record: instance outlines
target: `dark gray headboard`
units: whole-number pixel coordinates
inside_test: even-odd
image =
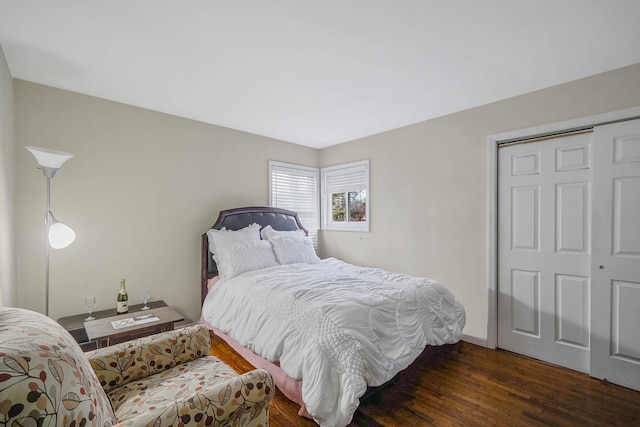
[[[292,211],[278,208],[257,206],[259,207],[244,207],[231,209],[220,211],[218,216],[215,222],[211,228],[219,229],[224,228],[228,230],[238,230],[254,223],[256,223],[264,227],[269,225],[276,230],[284,231],[301,229],[307,234],[307,230],[301,224],[297,213]],[[202,236],[201,257],[201,296],[203,302],[208,290],[207,286],[208,280],[217,275],[217,267],[209,250],[209,243],[206,231]]]

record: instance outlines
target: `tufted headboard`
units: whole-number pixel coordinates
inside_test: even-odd
[[[307,234],[307,230],[301,224],[297,213],[292,211],[278,208],[268,207],[243,207],[220,211],[218,216],[215,222],[211,228],[220,229],[224,228],[228,230],[238,230],[254,223],[260,224],[262,228],[269,225],[276,230],[284,231],[301,229]],[[201,252],[201,297],[203,302],[208,290],[207,286],[209,280],[217,275],[217,267],[209,250],[209,244],[206,231],[201,237],[202,241]]]

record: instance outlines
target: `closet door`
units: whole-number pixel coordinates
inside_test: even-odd
[[[506,146],[499,149],[498,192],[499,201],[498,242],[499,247],[498,286],[498,347],[583,372],[589,372],[590,322],[589,301],[591,265],[590,261],[591,225],[592,133],[587,133],[553,138],[543,141]]]
[[[594,175],[592,292],[591,296],[592,312],[591,376],[604,379],[640,391],[640,120],[626,122],[598,127],[594,131],[594,157],[598,162]]]

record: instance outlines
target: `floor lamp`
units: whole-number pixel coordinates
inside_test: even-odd
[[[73,157],[73,154],[64,152],[31,146],[24,147],[33,154],[46,179],[46,208],[45,221],[47,233],[45,278],[46,297],[45,304],[45,314],[49,316],[49,268],[50,248],[59,249],[65,248],[73,242],[75,238],[75,233],[71,228],[55,219],[50,209],[50,181],[53,177],[58,169],[69,159]]]

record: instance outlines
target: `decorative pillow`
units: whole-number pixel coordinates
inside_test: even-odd
[[[260,234],[263,240],[269,240],[273,237],[283,235],[306,236],[305,232],[302,230],[281,231],[275,230],[269,225],[268,225],[261,230]]]
[[[232,278],[244,272],[276,266],[278,265],[270,241],[257,240],[259,241],[252,241],[232,242],[218,247],[220,260],[219,270],[220,277],[228,279]],[[221,271],[220,266],[224,266]]]
[[[212,254],[214,260],[218,266],[220,272],[220,261],[218,255],[219,251],[218,247],[227,243],[251,240],[260,240],[260,225],[254,223],[244,228],[239,230],[214,229],[210,229],[207,233],[209,241],[209,249]]]
[[[306,236],[288,235],[280,235],[271,238],[270,240],[277,260],[279,264],[307,263],[311,264],[321,262],[314,249],[312,239]]]

